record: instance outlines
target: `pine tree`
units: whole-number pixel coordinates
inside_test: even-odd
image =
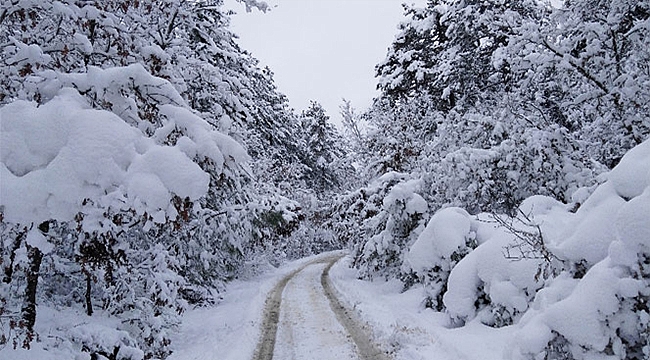
[[[308,186],[321,194],[327,191],[331,191],[341,187],[343,180],[339,175],[337,167],[342,167],[347,164],[341,164],[345,158],[343,143],[343,139],[335,128],[329,121],[329,116],[327,116],[324,109],[318,102],[312,101],[309,108],[301,113],[300,119],[303,133],[302,138],[305,153],[303,162],[309,167],[303,177]]]

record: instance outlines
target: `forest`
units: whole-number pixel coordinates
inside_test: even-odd
[[[375,67],[379,94],[370,108],[359,111],[347,100],[340,105],[344,128],[338,130],[316,98],[308,109],[296,111],[275,85],[272,72],[238,44],[222,0],[2,0],[0,12],[0,352],[37,347],[69,350],[83,359],[165,359],[175,351],[171,336],[189,308],[217,306],[229,283],[290,261],[332,250],[347,250],[352,266],[363,280],[399,279],[404,291],[421,285],[423,307],[446,315],[454,328],[476,319],[494,329],[516,325],[522,330],[512,359],[650,359],[650,38],[650,0],[567,0],[560,8],[538,0],[430,0],[424,8],[404,6],[404,19],[384,60]],[[37,331],[43,308],[45,313],[76,310],[91,319],[75,327],[59,327],[55,336]],[[240,0],[243,10],[268,11],[266,4],[256,0]],[[579,329],[562,315],[570,313],[583,325]]]

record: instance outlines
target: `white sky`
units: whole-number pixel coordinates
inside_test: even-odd
[[[385,58],[387,50],[398,31],[397,26],[403,18],[402,3],[425,5],[426,0],[265,0],[275,8],[265,14],[258,11],[246,13],[245,8],[233,0],[226,0],[227,7],[238,11],[232,21],[232,30],[240,37],[239,44],[261,61],[262,66],[268,65],[275,74],[275,81],[280,91],[288,96],[291,106],[299,111],[308,107],[310,100],[318,100],[336,123],[339,117],[338,110],[342,97],[351,100],[354,107],[361,110],[369,106],[377,93],[375,89],[374,66]]]

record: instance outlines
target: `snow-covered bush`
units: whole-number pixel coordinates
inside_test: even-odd
[[[424,230],[419,236],[417,240],[410,248],[407,255],[405,267],[409,268],[416,276],[418,281],[424,284],[426,293],[425,306],[440,311],[444,310],[443,296],[447,290],[447,280],[451,271],[458,262],[477,246],[476,240],[477,221],[470,216],[465,210],[458,208],[446,208],[439,211],[433,216]]]
[[[436,213],[418,239],[410,248],[407,262],[417,278],[425,287],[425,305],[447,313],[454,324],[460,325],[477,317],[485,324],[498,327],[512,324],[518,320],[527,309],[537,290],[543,287],[546,281],[557,274],[565,263],[550,251],[556,241],[562,238],[557,226],[571,216],[568,206],[546,196],[534,196],[524,201],[518,210],[519,216],[512,218],[507,216],[483,213],[474,216],[459,208],[445,208]]]
[[[362,238],[358,240],[353,251],[354,260],[353,265],[360,270],[361,276],[371,278],[377,276],[386,277],[398,277],[403,275],[402,267],[405,254],[409,245],[413,243],[424,229],[428,210],[428,206],[425,200],[417,193],[421,191],[421,180],[407,180],[403,175],[396,173],[388,173],[378,179],[369,186],[369,192],[374,193],[378,192],[384,194],[383,198],[376,199],[381,201],[381,207],[377,208],[373,214],[362,221]]]
[[[648,265],[650,257],[650,139],[627,153],[616,167],[606,175],[607,181],[599,187],[576,213],[577,222],[571,226],[575,233],[560,246],[565,256],[569,254],[576,258],[582,251],[586,256],[588,269],[581,279],[574,279],[570,272],[562,274],[537,294],[531,310],[522,318],[515,353],[525,357],[538,358],[552,353],[567,359],[599,358],[603,356],[614,359],[644,359],[650,357],[650,311],[647,306],[650,299],[650,270]],[[570,253],[566,249],[576,249]]]
[[[93,354],[90,358],[101,356],[107,359],[124,360],[141,360],[145,359],[145,353],[136,347],[136,342],[127,331],[119,330],[100,324],[82,324],[67,331],[67,334],[73,346],[81,352]]]

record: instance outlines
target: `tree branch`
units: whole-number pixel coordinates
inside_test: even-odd
[[[568,54],[564,54],[555,48],[544,39],[541,44],[550,51],[555,55],[561,58],[565,58],[565,57],[569,59],[568,63],[581,75],[592,83],[601,90],[607,94],[611,94],[609,90],[602,82],[597,79],[591,74],[582,66],[576,63],[574,57]]]

